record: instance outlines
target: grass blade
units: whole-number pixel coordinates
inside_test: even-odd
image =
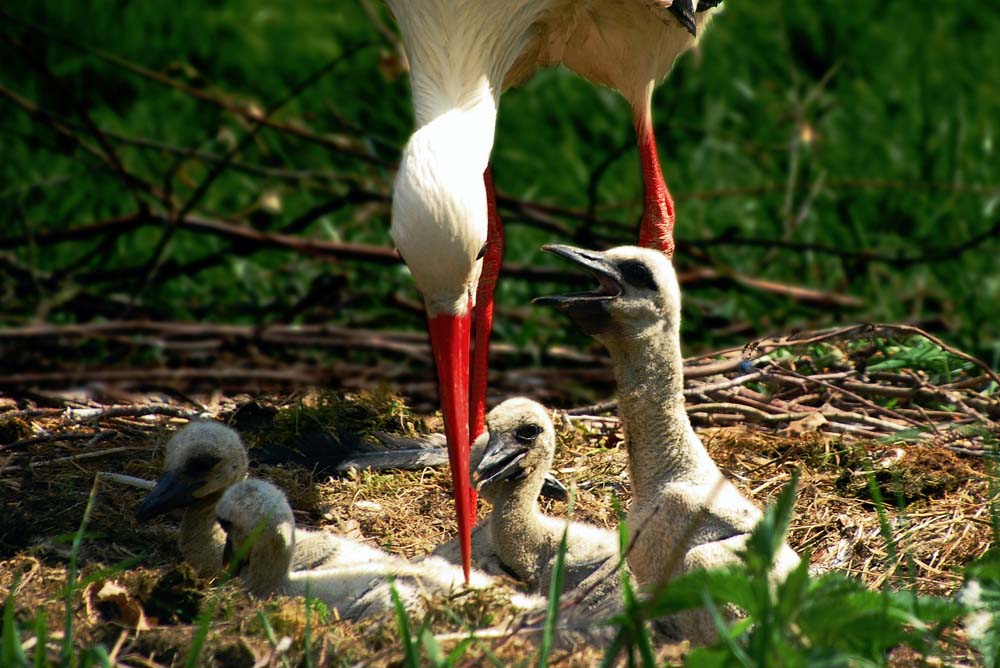
[[[44,610],[39,610],[35,623],[36,643],[34,654],[34,668],[44,668],[48,665],[47,656],[47,642],[48,638],[47,631],[47,622]]]
[[[305,616],[304,641],[305,662],[306,668],[313,668],[313,664],[311,652],[312,638],[311,622],[313,601],[310,591],[310,581],[307,579],[305,589]]]
[[[446,608],[444,611],[451,621],[460,626],[471,635],[464,640],[452,652],[449,656],[448,663],[449,666],[454,665],[460,657],[464,654],[469,645],[474,644],[483,654],[486,660],[495,668],[505,668],[504,664],[493,652],[489,645],[480,638],[475,635],[476,629],[471,626],[468,621],[463,619],[450,608]]]
[[[81,547],[86,526],[92,513],[98,491],[100,479],[95,475],[79,527],[74,537],[68,565],[65,603],[66,607],[64,625],[64,636],[60,658],[62,665],[68,667],[74,664],[73,650],[74,608],[73,604],[77,585],[77,564],[79,551]]]
[[[764,666],[768,665],[766,661],[767,657],[761,656],[756,657],[760,660],[756,665],[746,652],[744,648],[739,645],[732,636],[729,631],[728,625],[722,615],[709,593],[705,592],[703,596],[703,601],[704,607],[709,614],[717,630],[718,635],[724,642],[732,654],[740,663],[748,668],[754,668],[755,665]]]
[[[429,628],[425,627],[421,629],[420,638],[421,644],[424,648],[426,654],[436,668],[443,668],[449,665],[446,661],[440,645]]]
[[[205,605],[199,614],[197,620],[197,629],[194,635],[184,664],[186,668],[196,668],[200,654],[207,639],[211,620],[215,613],[219,600],[219,589],[217,589],[210,602]],[[221,587],[235,576],[244,561],[257,538],[263,530],[265,522],[261,521],[252,531],[245,542],[239,547],[226,571],[221,577],[216,587]]]
[[[288,660],[283,651],[279,648],[282,640],[278,638],[269,620],[262,610],[257,610],[257,616],[261,623],[272,649],[272,656],[271,663],[273,666],[273,655],[281,652],[281,661],[284,666],[288,668]]]
[[[101,645],[98,645],[88,650],[87,654],[88,662],[104,668],[112,668],[111,660],[106,648]]]
[[[508,668],[496,655],[487,643],[480,639],[476,638],[474,641],[476,646],[483,654],[489,663],[494,668]]]
[[[625,579],[627,575],[625,564],[625,556],[627,552],[629,542],[628,529],[626,521],[626,516],[617,496],[613,493],[611,499],[613,512],[618,519],[619,559],[618,570],[619,576]],[[615,665],[619,655],[627,647],[630,633],[625,623],[619,625],[618,630],[613,641],[606,649],[602,659],[601,668],[610,668]],[[628,592],[623,588],[623,596],[627,596]],[[626,613],[629,610],[626,604]]]
[[[876,479],[871,461],[866,461],[866,472],[869,490],[876,509],[880,531],[886,543],[886,547],[891,564],[895,566],[899,560],[897,545],[895,541],[882,495]]]
[[[555,632],[558,622],[561,596],[563,590],[565,575],[565,559],[568,548],[568,537],[569,523],[573,511],[575,496],[571,490],[567,512],[567,521],[560,542],[550,581],[548,606],[539,653],[538,668],[547,668],[554,644]]]
[[[17,589],[20,579],[20,571],[15,576],[4,606],[3,619],[3,630],[0,636],[0,665],[13,667],[28,666],[27,658],[21,645],[20,634],[17,628],[14,616],[14,593]]]
[[[637,648],[645,668],[655,668],[655,660],[651,637],[645,624],[642,606],[635,594],[626,570],[622,566],[619,570],[622,587],[625,610],[625,614],[629,621],[631,642],[633,646]]]
[[[208,634],[211,617],[214,612],[214,604],[211,613],[207,610],[200,612],[197,622],[197,630],[193,636],[191,645],[185,663],[186,668],[196,668],[198,660]]]
[[[107,579],[119,574],[127,571],[142,562],[148,556],[144,554],[127,558],[112,565],[98,570],[86,577],[79,580],[77,587],[85,587],[91,583]]]
[[[763,578],[768,573],[784,543],[794,508],[799,477],[799,472],[795,469],[788,483],[779,494],[775,502],[765,508],[763,516],[752,531],[746,546],[744,558],[752,575]]]
[[[395,578],[389,578],[391,596],[397,622],[398,631],[403,644],[404,654],[404,660],[403,665],[407,668],[419,668],[419,654],[411,632],[411,625],[406,611],[395,585]]]
[[[625,513],[617,497],[612,496],[612,508],[619,521],[618,526],[619,551],[621,559],[618,565],[617,573],[621,583],[624,608],[624,616],[628,623],[621,626],[622,632],[627,634],[628,645],[626,649],[630,662],[632,662],[633,649],[638,648],[643,663],[646,668],[655,668],[655,661],[651,638],[645,623],[645,607],[636,596],[626,566],[624,556],[627,552],[629,537]],[[627,639],[623,636],[622,641]]]
[[[625,646],[626,640],[627,630],[624,625],[620,625],[617,633],[613,641],[606,650],[601,663],[601,668],[611,668],[616,665],[617,659]]]
[[[471,636],[458,643],[454,649],[449,654],[446,660],[443,664],[445,666],[454,666],[472,645],[475,640],[476,639]],[[485,643],[480,643],[484,646],[485,646]],[[495,656],[493,660],[497,660]],[[492,654],[491,650],[489,653]]]

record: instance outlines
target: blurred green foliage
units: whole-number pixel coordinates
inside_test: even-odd
[[[387,201],[355,201],[358,190],[388,194],[399,147],[411,130],[408,84],[391,37],[394,27],[383,5],[347,0],[292,2],[242,0],[178,3],[11,0],[0,15],[0,106],[0,281],[4,325],[142,314],[156,317],[244,322],[322,321],[410,328],[422,328],[420,314],[393,303],[392,294],[418,299],[405,268],[348,261],[334,263],[182,229],[172,236],[155,281],[145,286],[146,271],[165,228],[162,224],[111,237],[32,244],[31,237],[128,214],[157,199],[136,193],[80,143],[103,150],[88,123],[101,127],[124,166],[180,209],[215,165],[181,153],[192,148],[224,156],[253,126],[247,119],[134,73],[80,45],[101,50],[232,104],[268,109],[313,72],[340,57],[332,69],[281,108],[274,118],[328,139],[325,146],[265,127],[240,148],[235,161],[258,170],[229,168],[210,184],[194,213],[305,237],[389,245]],[[667,178],[678,204],[678,265],[681,271],[710,266],[721,272],[856,296],[865,302],[859,310],[819,306],[726,281],[694,283],[686,292],[686,345],[692,352],[771,331],[857,320],[918,321],[997,365],[1000,360],[998,241],[1000,169],[996,143],[1000,112],[1000,5],[992,3],[729,1],[696,51],[683,59],[654,99],[654,116]],[[629,110],[617,93],[584,82],[565,70],[545,71],[503,97],[493,161],[498,187],[511,197],[580,212],[614,223],[590,230],[596,244],[632,242],[641,206],[641,187]],[[526,306],[530,298],[559,286],[501,281],[498,337],[518,344],[587,343],[552,313]],[[508,213],[508,262],[550,264],[537,246],[566,237],[537,229]],[[48,110],[45,119],[25,112],[12,94]],[[555,216],[572,230],[584,229],[586,215]],[[53,129],[53,119],[70,129],[75,141]],[[172,150],[141,145],[140,138],[168,144]],[[306,178],[288,176],[290,170],[320,172]]]

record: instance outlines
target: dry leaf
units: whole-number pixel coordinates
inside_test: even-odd
[[[800,434],[817,431],[828,422],[824,415],[819,412],[814,412],[801,419],[790,422],[787,427],[780,432],[787,435],[792,434]]]
[[[353,503],[353,505],[358,509],[363,510],[375,512],[379,512],[383,509],[382,505],[376,502],[365,500],[360,500]]]
[[[84,598],[88,620],[93,623],[108,621],[139,631],[148,630],[152,627],[147,621],[141,604],[126,589],[116,582],[109,580],[91,582],[85,589]]]
[[[279,192],[275,190],[266,190],[261,195],[259,201],[260,207],[265,211],[272,214],[280,214],[283,209],[283,204],[281,196]]]

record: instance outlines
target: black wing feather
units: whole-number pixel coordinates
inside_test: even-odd
[[[668,9],[692,36],[696,36],[697,32],[697,26],[695,20],[695,12],[703,12],[713,8],[720,4],[724,0],[699,0],[695,6],[695,0],[674,0]]]
[[[686,30],[692,35],[696,35],[695,10],[694,0],[674,0],[669,9],[669,10],[677,19]]]

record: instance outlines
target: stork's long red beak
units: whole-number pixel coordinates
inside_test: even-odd
[[[471,561],[471,534],[474,515],[472,492],[469,479],[470,436],[469,431],[469,388],[470,338],[472,311],[471,305],[465,315],[437,315],[429,318],[428,322],[431,344],[438,374],[440,399],[444,418],[460,544],[465,581],[469,580]]]

